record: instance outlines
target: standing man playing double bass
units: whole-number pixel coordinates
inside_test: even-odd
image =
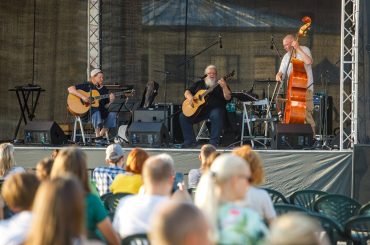
[[[312,65],[313,61],[310,49],[308,47],[299,45],[298,41],[296,41],[294,35],[290,34],[283,39],[283,44],[284,48],[287,52],[283,58],[280,66],[279,71],[276,75],[276,81],[281,82],[286,76],[290,74],[292,70],[292,66],[290,62],[291,52],[295,51],[296,56],[295,58],[300,60],[304,62],[304,66],[307,74],[307,80],[306,103],[306,117],[305,119],[306,123],[310,124],[314,135],[315,135],[315,122],[313,116],[313,80]],[[287,74],[283,74],[286,72],[287,70]],[[289,64],[289,68],[287,68]]]

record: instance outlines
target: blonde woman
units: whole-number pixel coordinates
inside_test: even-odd
[[[120,242],[118,235],[113,229],[111,222],[101,201],[98,196],[94,195],[90,192],[89,183],[87,173],[87,158],[85,153],[80,149],[72,147],[61,150],[54,161],[53,167],[51,173],[51,179],[68,174],[74,174],[80,181],[83,187],[85,194],[86,227],[88,232],[88,236],[92,238],[98,238],[106,241],[110,244],[119,244]]]
[[[258,153],[252,149],[248,144],[233,150],[233,154],[241,157],[248,162],[249,166],[251,170],[251,184],[247,191],[245,196],[245,200],[248,206],[256,211],[270,224],[276,218],[276,214],[271,198],[265,190],[258,188],[258,186],[264,183],[264,173],[263,164],[261,159]]]
[[[31,224],[31,228],[26,239],[25,245],[62,245],[85,244],[101,244],[86,241],[84,237],[84,215],[85,211],[84,200],[84,191],[78,179],[71,175],[65,175],[65,176],[55,178],[51,180],[45,180],[41,185],[36,195],[33,210],[34,217]]]
[[[206,215],[212,229],[212,238],[216,244],[257,244],[261,242],[267,233],[267,229],[259,215],[253,210],[247,207],[244,203],[245,192],[249,186],[251,171],[245,160],[235,155],[229,154],[223,154],[215,159],[209,171],[202,175],[195,196],[195,203]]]
[[[2,143],[4,144],[0,144],[0,179],[5,179],[10,175],[14,173],[21,172],[25,172],[24,168],[17,166],[14,157],[14,147],[12,144],[8,143]]]

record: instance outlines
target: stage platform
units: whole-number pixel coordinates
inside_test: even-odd
[[[297,190],[306,189],[314,189],[351,196],[353,175],[352,154],[352,150],[339,151],[335,150],[331,151],[311,150],[257,150],[260,154],[264,162],[266,178],[265,187],[269,187],[281,191],[284,195],[288,196]],[[176,171],[187,174],[190,169],[199,167],[199,162],[198,157],[200,149],[180,149],[158,148],[145,148],[150,155],[164,153],[168,153],[174,158]],[[28,168],[34,168],[37,162],[41,159],[50,155],[53,150],[60,147],[25,147],[15,146],[15,157],[18,165]],[[93,147],[82,147],[88,157],[88,168],[92,169],[97,166],[104,164],[105,154],[105,148]],[[133,148],[123,148],[127,153]],[[221,149],[220,152],[229,152],[232,150],[225,150]]]

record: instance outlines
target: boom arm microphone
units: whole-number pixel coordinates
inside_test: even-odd
[[[208,76],[207,74],[206,74],[202,76],[201,79],[202,80]]]
[[[222,37],[220,33],[218,37],[219,37],[219,47],[222,49],[223,48],[222,43]]]

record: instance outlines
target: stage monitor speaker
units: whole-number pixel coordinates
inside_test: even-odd
[[[128,131],[129,142],[131,146],[154,147],[168,146],[169,141],[169,137],[168,130],[164,124],[160,122],[133,122],[129,128]]]
[[[273,138],[273,142],[272,147],[274,149],[302,149],[312,147],[313,136],[312,127],[308,124],[277,124],[275,130],[275,134]]]
[[[353,152],[353,172],[354,170],[353,177],[353,187],[352,185],[353,196],[356,200],[363,204],[367,203],[370,199],[370,145],[360,144],[355,144]]]
[[[58,145],[63,144],[66,138],[64,133],[63,131],[57,123],[53,121],[31,121],[26,124],[24,131],[25,137],[25,144],[33,144],[54,145]]]

